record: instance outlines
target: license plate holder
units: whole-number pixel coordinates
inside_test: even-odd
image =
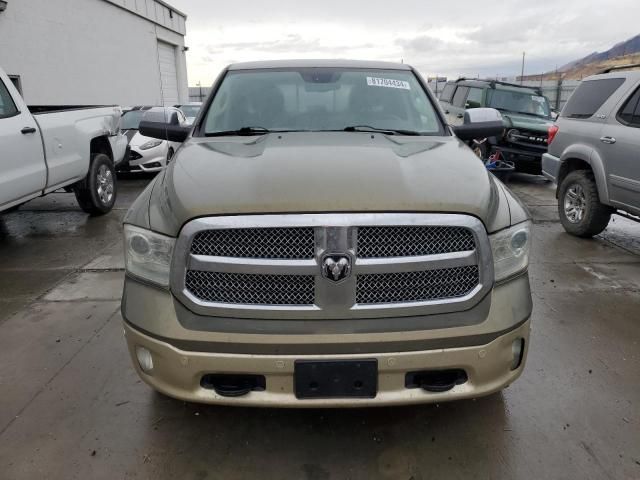
[[[296,397],[300,399],[354,398],[376,398],[378,384],[378,367],[376,359],[355,360],[299,360],[295,362],[294,371],[294,386]]]

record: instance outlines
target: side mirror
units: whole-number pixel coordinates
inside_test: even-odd
[[[462,125],[452,127],[455,135],[460,139],[464,141],[479,139],[501,135],[504,129],[503,119],[499,111],[492,108],[477,108],[465,111],[463,123]]]
[[[189,127],[159,122],[141,121],[139,125],[139,131],[141,135],[162,140],[169,140],[167,141],[182,143],[188,138],[191,128]]]

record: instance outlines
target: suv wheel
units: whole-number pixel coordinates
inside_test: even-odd
[[[592,172],[585,170],[577,170],[568,174],[559,186],[558,209],[561,223],[567,232],[576,236],[588,238],[601,233],[609,222],[614,209],[600,203],[596,184]]]

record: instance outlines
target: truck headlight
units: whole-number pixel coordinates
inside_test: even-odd
[[[150,140],[140,146],[140,150],[147,150],[158,146],[162,144],[163,140]]]
[[[529,259],[531,222],[526,221],[489,236],[493,255],[495,278],[496,281],[500,281],[515,275],[523,271],[528,267]]]
[[[126,271],[131,274],[164,287],[169,286],[170,265],[175,242],[174,238],[163,235],[141,228],[125,224],[124,228],[125,252],[125,261]]]

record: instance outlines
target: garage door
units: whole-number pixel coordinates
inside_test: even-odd
[[[164,42],[158,41],[158,49],[159,63],[163,95],[163,105],[173,105],[179,103],[178,88],[176,65],[176,51],[174,46]]]

